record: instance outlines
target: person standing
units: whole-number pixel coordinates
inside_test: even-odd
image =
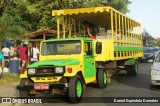
[[[21,56],[22,63],[21,67],[22,65],[22,70],[26,70],[24,69],[27,68],[28,62],[28,52],[27,45],[26,44],[22,44],[24,45],[20,48],[19,52]]]
[[[13,45],[11,45],[10,48],[10,60],[14,59],[15,49]]]
[[[10,49],[6,47],[8,46],[6,45],[5,44],[2,50],[3,56],[4,54],[4,59],[9,59],[9,57]]]
[[[3,68],[5,67],[5,63],[3,54],[0,52],[0,79],[2,77],[3,73]]]
[[[39,50],[37,49],[35,44],[33,42],[31,50],[31,64],[38,61],[38,56],[39,58],[38,53],[39,55]]]

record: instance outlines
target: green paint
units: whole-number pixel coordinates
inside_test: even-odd
[[[92,56],[84,56],[84,74],[85,78],[93,77],[95,74],[95,66],[94,57]]]
[[[135,59],[128,59],[130,60],[126,60],[124,63],[124,65],[135,65],[136,61]]]
[[[114,46],[114,51],[143,51],[143,47],[136,47],[124,46]]]
[[[74,40],[72,41],[79,40],[90,41],[94,41],[90,38],[65,38],[63,39],[54,39],[44,40],[41,42],[47,42],[60,41],[65,41]]]
[[[81,97],[82,91],[82,85],[80,81],[78,81],[76,85],[77,85],[76,88],[76,92],[78,97]]]
[[[77,60],[75,59],[61,59],[59,60],[53,60],[39,61],[37,62],[28,66],[28,68],[33,68],[37,67],[50,65],[59,66],[72,65],[77,65],[81,63]]]
[[[107,82],[107,76],[105,71],[104,73],[104,77],[103,75],[104,79],[104,83],[106,86]]]

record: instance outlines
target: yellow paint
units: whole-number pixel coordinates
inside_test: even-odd
[[[27,78],[27,72],[26,70],[24,74],[20,74],[20,78]]]
[[[102,42],[102,54],[95,54],[95,61],[102,61],[113,60],[114,58],[114,52],[113,54],[114,50],[114,42],[113,44],[114,39],[99,39],[97,40],[93,43],[96,43],[96,41],[101,42]]]
[[[96,81],[96,75],[95,77],[87,78],[85,78],[85,80],[86,84]]]

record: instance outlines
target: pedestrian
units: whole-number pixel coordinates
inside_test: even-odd
[[[14,59],[15,49],[13,45],[11,45],[10,48],[10,54],[9,57],[10,55],[10,60]]]
[[[15,48],[17,55],[17,56],[20,60],[21,57],[19,52],[22,46],[21,40],[20,42],[19,39],[16,43],[16,47]]]
[[[32,43],[31,54],[31,64],[38,61],[39,56],[38,53],[39,55],[39,50],[37,48],[35,43]]]
[[[22,69],[23,70],[25,70],[27,68],[28,62],[28,49],[26,44],[22,44],[24,45],[20,48],[19,52],[21,56],[22,64],[21,63]]]
[[[4,59],[9,59],[9,56],[10,50],[7,46],[6,43],[4,46],[3,44],[2,52],[4,56]]]
[[[5,63],[3,54],[0,52],[0,78],[1,78],[3,74],[3,70],[5,66]],[[1,51],[1,50],[0,49],[0,51]]]

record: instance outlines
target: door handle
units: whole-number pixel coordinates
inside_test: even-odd
[[[94,63],[91,64],[94,65]]]

